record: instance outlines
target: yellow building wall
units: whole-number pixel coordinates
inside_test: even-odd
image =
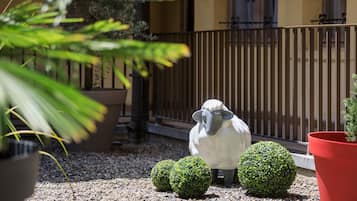
[[[302,9],[303,24],[315,24],[317,23],[312,23],[311,20],[317,20],[320,13],[321,15],[322,11],[322,0],[303,0],[303,11]]]
[[[357,23],[357,14],[356,10],[357,6],[357,1],[355,0],[347,0],[346,3],[346,11],[347,17],[346,15],[347,20],[346,18],[346,23],[349,24]]]
[[[219,23],[221,22],[225,22],[229,21],[228,2],[228,0],[195,0],[194,11],[195,9],[195,14],[194,25],[195,31],[210,30],[220,29],[224,29],[227,27],[226,24]]]
[[[314,20],[318,19],[318,15],[321,13],[322,5],[322,0],[278,0],[278,26],[304,25],[313,24],[310,20]]]

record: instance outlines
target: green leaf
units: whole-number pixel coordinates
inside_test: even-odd
[[[86,26],[79,30],[78,32],[84,34],[97,35],[97,34],[109,32],[114,31],[119,31],[128,29],[129,26],[125,24],[121,24],[121,23],[117,21],[113,21],[112,19],[107,19],[109,20],[104,20],[98,21],[92,24]]]
[[[61,59],[65,60],[66,59],[72,60],[72,61],[85,63],[96,64],[100,61],[98,57],[87,54],[80,53],[68,51],[60,50],[46,50],[44,51],[40,51],[40,53],[49,57]]]
[[[129,81],[125,76],[118,68],[114,67],[114,71],[116,75],[117,75],[120,80],[124,85],[126,88],[130,88],[131,87],[131,83]]]

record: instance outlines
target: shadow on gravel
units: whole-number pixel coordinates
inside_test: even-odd
[[[287,201],[298,201],[307,200],[311,197],[307,195],[303,195],[292,193],[288,193],[283,197],[275,197],[271,199],[279,199],[279,200],[281,199]],[[257,197],[248,193],[245,194],[253,198],[254,198],[254,197],[258,199],[262,199],[265,197]]]
[[[295,193],[290,193],[284,198],[283,198],[284,200],[291,201],[296,201],[307,200],[311,197],[307,195],[293,194]]]
[[[209,194],[205,194],[201,196],[194,199],[195,200],[203,200],[210,199],[219,198],[219,196],[213,193]],[[185,200],[192,200],[192,198],[186,198],[188,199],[184,198],[181,198],[176,195],[177,200],[178,199]]]
[[[94,153],[72,152],[67,159],[61,149],[47,150],[52,154],[53,154],[63,167],[70,178],[72,182],[88,181],[101,179],[104,180],[110,180],[118,178],[134,179],[145,178],[149,178],[152,167],[159,161],[166,159],[170,159],[177,160],[189,154],[188,151],[187,145],[183,143],[147,143],[138,145],[134,144],[121,145],[114,147],[112,152],[108,153]],[[43,156],[41,160],[40,174],[39,181],[42,182],[61,183],[66,181],[60,170],[52,160],[44,156]]]

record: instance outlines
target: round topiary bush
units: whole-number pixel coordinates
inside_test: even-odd
[[[159,162],[153,167],[153,168],[151,171],[151,179],[154,186],[160,191],[170,191],[171,189],[170,183],[169,180],[170,172],[175,163],[175,161],[171,160],[164,160]]]
[[[282,146],[274,142],[260,142],[251,146],[243,153],[238,164],[238,172],[239,180],[242,186],[247,189],[249,194],[262,197],[275,197],[282,196],[287,193],[287,191],[290,187],[295,179],[297,170],[294,162],[288,150]]]
[[[170,173],[170,184],[173,191],[177,193],[179,197],[184,198],[196,198],[204,194],[207,190],[211,183],[212,178],[211,177],[211,173],[210,169],[206,163],[200,158],[196,156],[188,156],[175,163],[175,164]]]

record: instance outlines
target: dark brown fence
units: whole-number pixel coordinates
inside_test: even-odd
[[[356,58],[357,54],[357,26],[351,25],[321,26],[289,27],[266,29],[203,31],[190,33],[179,33],[159,34],[159,41],[179,42],[186,43],[191,48],[192,54],[191,58],[178,61],[174,68],[162,70],[154,69],[153,83],[154,87],[153,102],[153,112],[154,116],[166,119],[188,122],[192,122],[191,117],[192,112],[199,107],[207,98],[216,98],[224,101],[227,106],[242,119],[247,122],[254,134],[287,140],[300,141],[307,141],[307,132],[318,130],[343,130],[343,99],[350,94],[352,83],[351,75],[357,72]]]

